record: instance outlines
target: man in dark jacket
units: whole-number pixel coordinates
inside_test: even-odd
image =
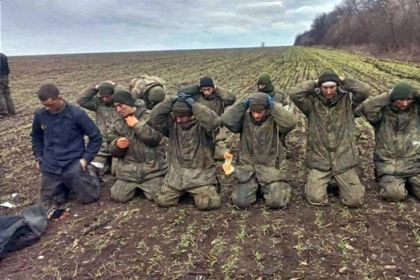
[[[99,129],[82,109],[64,101],[57,87],[51,84],[44,84],[38,92],[39,101],[44,107],[35,111],[31,133],[32,141],[32,148],[38,170],[42,172],[41,187],[41,199],[45,202],[55,201],[57,204],[66,201],[69,191],[74,191],[78,196],[82,203],[91,203],[98,200],[100,187],[99,179],[96,175],[96,169],[90,163],[99,151],[102,143],[102,138]],[[90,140],[85,148],[84,136],[87,135]]]
[[[2,53],[0,53],[0,119],[5,117],[9,114],[10,115],[15,115],[16,113],[12,98],[11,99],[11,94],[9,84],[9,78],[10,70],[8,62],[7,56]]]

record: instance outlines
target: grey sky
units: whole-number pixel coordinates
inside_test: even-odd
[[[243,0],[178,0],[67,0],[1,0],[1,51],[8,55],[19,55],[65,53],[133,51],[152,50],[245,47],[257,47],[264,41],[266,46],[289,45],[293,44],[295,35],[308,29],[315,15],[332,10],[339,0],[275,0],[271,1]]]

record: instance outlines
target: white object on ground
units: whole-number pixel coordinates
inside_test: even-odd
[[[14,208],[17,206],[9,202],[5,202],[1,204],[0,205],[1,206],[8,208]]]

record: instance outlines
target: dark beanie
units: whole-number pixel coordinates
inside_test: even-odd
[[[209,77],[204,77],[200,79],[200,87],[213,87],[214,89],[214,84],[212,79]]]
[[[249,98],[249,106],[252,111],[263,110],[265,110],[269,108],[268,98],[268,94],[263,92],[254,92],[256,93],[252,93]]]
[[[391,101],[394,101],[399,99],[410,98],[412,99],[413,97],[413,89],[411,85],[409,83],[405,82],[400,82],[396,84],[391,91]]]
[[[135,107],[135,100],[129,92],[125,90],[119,90],[113,94],[112,97],[112,101],[116,103],[119,103],[127,105],[131,107]]]
[[[173,105],[172,110],[172,111],[175,116],[191,116],[192,114],[192,108],[185,102],[177,100]]]
[[[112,95],[114,92],[114,86],[109,82],[102,82],[98,87],[98,93],[101,95]]]
[[[325,82],[335,82],[338,86],[339,82],[339,76],[331,69],[324,69],[321,73],[318,78],[318,85],[320,86]]]

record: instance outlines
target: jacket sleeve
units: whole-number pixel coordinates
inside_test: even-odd
[[[147,113],[146,112],[146,117],[138,122],[133,128],[136,136],[143,142],[147,145],[152,146],[158,146],[162,139],[162,135],[156,130],[152,128],[149,124],[149,117]]]
[[[125,154],[126,150],[127,149],[122,149],[118,147],[117,146],[117,142],[119,138],[124,137],[118,133],[117,127],[119,121],[121,120],[117,119],[112,122],[112,124],[108,127],[107,132],[107,138],[106,140],[108,144],[109,142],[109,153],[114,157],[119,158],[123,158]]]
[[[102,144],[102,137],[100,131],[92,119],[88,116],[86,112],[80,109],[81,111],[79,115],[76,119],[80,128],[81,128],[84,135],[88,136],[89,141],[85,149],[85,153],[84,153],[83,157],[89,164],[97,154]]]
[[[222,114],[221,119],[221,124],[227,128],[230,131],[234,133],[241,133],[242,131],[244,120],[245,114],[247,110],[247,108],[243,102],[237,102],[232,106],[230,107]]]
[[[307,116],[310,114],[313,109],[313,97],[315,94],[315,85],[316,87],[315,81],[311,80],[303,83],[299,85],[294,88],[289,92],[289,96],[292,102]]]
[[[371,91],[371,87],[367,84],[358,80],[349,78],[345,78],[342,82],[342,86],[343,90],[347,91],[352,93],[352,102],[354,106],[355,107],[359,105],[369,97]]]
[[[281,104],[275,102],[270,108],[271,114],[279,129],[279,133],[285,134],[289,133],[295,127],[297,123],[297,121],[293,113],[284,108]]]
[[[188,94],[192,95],[193,96],[199,94],[200,94],[201,90],[200,92],[200,86],[198,85],[191,85],[180,89],[179,91],[178,89],[178,93],[182,92]]]
[[[192,105],[192,110],[193,114],[202,127],[209,133],[215,131],[218,127],[219,129],[220,122],[220,118],[215,112],[204,105],[198,103],[194,103],[193,107]]]
[[[216,95],[222,100],[223,100],[224,106],[226,107],[230,106],[234,104],[236,100],[236,95],[228,90],[221,87],[217,86],[215,92]]]
[[[275,97],[274,96],[274,101],[279,103],[283,105],[284,106],[288,106],[289,104],[288,100],[287,99],[287,95],[286,93],[282,91],[276,90]]]
[[[355,109],[356,114],[364,116],[371,125],[374,126],[382,120],[383,112],[383,108],[391,104],[390,97],[390,93],[385,93],[387,94],[382,94],[374,97],[364,102]]]
[[[153,108],[150,113],[150,124],[153,128],[157,130],[163,135],[169,138],[169,134],[170,128],[172,124],[170,120],[171,119],[171,115],[173,103],[175,97],[168,97],[163,101],[158,104],[154,107]]]
[[[95,98],[95,95],[99,92],[93,87],[87,87],[81,92],[76,101],[80,106],[88,110],[92,111],[96,111],[98,108],[99,102],[98,98]]]
[[[32,128],[30,135],[32,139],[32,148],[33,154],[36,160],[38,161],[42,161],[43,154],[44,140],[44,131],[41,127],[41,123],[40,118],[38,111],[36,112],[35,112],[33,121]]]

